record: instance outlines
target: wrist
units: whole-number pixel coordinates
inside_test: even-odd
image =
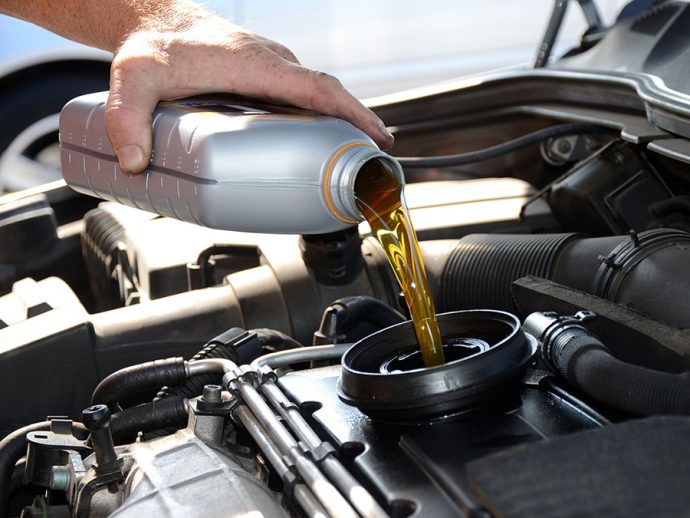
[[[125,4],[111,37],[112,51],[117,52],[127,40],[138,34],[160,34],[184,32],[204,21],[215,16],[190,0],[172,0],[164,2],[149,0],[128,0]]]

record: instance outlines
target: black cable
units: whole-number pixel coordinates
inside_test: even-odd
[[[545,128],[497,145],[482,149],[451,155],[424,157],[395,157],[403,168],[423,168],[459,166],[478,162],[501,156],[539,142],[560,136],[587,133],[601,132],[602,128],[593,124],[583,123],[569,123]]]

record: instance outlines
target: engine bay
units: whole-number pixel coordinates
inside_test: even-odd
[[[320,235],[254,234],[214,230],[110,202],[72,196],[62,182],[0,198],[0,472],[0,516],[420,516],[684,516],[687,512],[690,411],[690,233],[690,125],[688,96],[650,80],[643,64],[639,74],[602,71],[608,48],[632,40],[653,58],[669,30],[687,18],[687,3],[656,15],[665,30],[652,34],[641,16],[620,23],[592,48],[548,67],[402,95],[373,106],[396,135],[395,154],[405,170],[407,199],[444,337],[452,341],[456,355],[442,367],[418,368],[409,352],[415,341],[398,285],[368,224]],[[541,137],[522,146],[506,147],[532,133]],[[429,157],[467,157],[448,166]]]

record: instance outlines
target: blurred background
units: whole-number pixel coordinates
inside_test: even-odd
[[[553,6],[553,0],[491,0],[487,1],[457,0],[351,0],[347,2],[312,0],[281,2],[237,0],[233,2],[204,2],[207,7],[234,20],[248,29],[275,40],[291,48],[304,65],[334,74],[358,97],[366,98],[486,71],[515,66],[530,66]],[[572,2],[562,28],[556,54],[574,45],[586,28],[585,20],[576,2]],[[627,0],[597,0],[596,4],[606,22],[611,24]]]
[[[419,86],[487,72],[529,66],[535,55],[553,5],[553,0],[492,0],[483,2],[466,0],[351,0],[347,2],[332,0],[253,1],[249,0],[210,0],[200,3],[250,30],[277,41],[291,49],[305,66],[325,71],[336,76],[359,98],[370,98]],[[25,22],[0,15],[0,193],[26,188],[60,178],[57,140],[58,114],[65,102],[82,93],[107,89],[109,54],[73,43]],[[587,26],[575,2],[571,2],[555,50],[555,57],[575,44]],[[611,24],[627,0],[597,0],[596,4],[606,23]]]

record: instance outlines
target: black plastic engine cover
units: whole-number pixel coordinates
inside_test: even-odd
[[[524,384],[514,399],[497,402],[496,406],[484,408],[432,424],[425,423],[409,426],[379,423],[339,400],[335,390],[341,367],[326,367],[285,375],[280,382],[289,395],[307,411],[319,408],[313,414],[313,425],[342,452],[343,458],[352,453],[363,452],[354,458],[352,468],[362,483],[376,496],[387,503],[393,516],[434,516],[481,515],[486,509],[466,477],[466,467],[469,462],[516,446],[542,442],[547,439],[605,425],[605,419],[558,387],[547,382],[548,390],[540,386],[540,372],[533,372],[534,381]]]
[[[312,425],[338,448],[344,461],[352,459],[350,467],[358,478],[388,509],[392,516],[508,516],[512,517],[649,516],[687,516],[687,482],[690,478],[690,465],[682,460],[690,457],[690,444],[686,439],[690,429],[690,417],[658,416],[613,424],[536,368],[530,369],[514,399],[433,423],[420,423],[416,426],[384,424],[373,420],[337,399],[336,388],[340,368],[336,366],[292,373],[281,378],[281,385],[306,413],[313,411]]]

